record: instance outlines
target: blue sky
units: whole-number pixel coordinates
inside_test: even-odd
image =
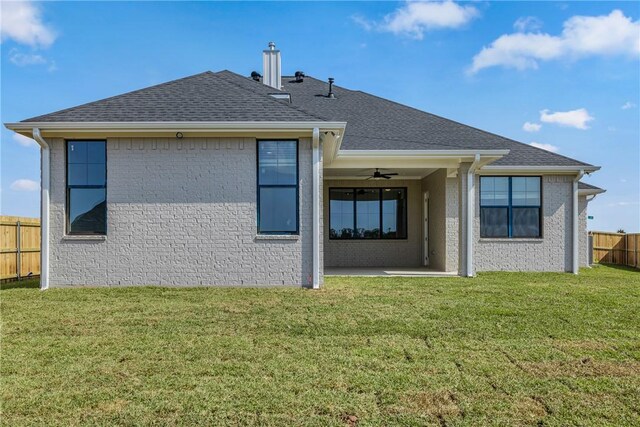
[[[608,190],[589,205],[589,229],[640,231],[640,2],[449,2],[442,3],[367,2],[329,3],[88,2],[2,3],[1,86],[1,121],[12,122],[207,70],[227,69],[247,75],[253,70],[261,71],[261,52],[272,39],[282,51],[284,73],[300,70],[319,78],[335,77],[336,84],[365,91],[527,143],[534,143],[603,168],[584,180]],[[4,215],[39,216],[39,149],[3,128],[1,134],[0,213]]]

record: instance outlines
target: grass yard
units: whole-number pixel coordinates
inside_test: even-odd
[[[55,289],[40,293],[35,282],[4,285],[0,294],[2,313],[1,384],[3,425],[183,425],[344,426],[611,425],[640,425],[640,271],[603,266],[583,271],[581,275],[492,273],[473,278],[328,278],[323,290],[281,289],[192,288]]]

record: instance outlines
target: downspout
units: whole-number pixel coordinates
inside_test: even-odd
[[[585,248],[583,249],[586,253],[587,267],[591,269],[591,263],[589,262],[590,258],[591,247],[587,239],[587,244]],[[594,199],[597,195],[598,194],[593,194],[589,199],[589,196],[585,196],[585,199],[587,204]]]
[[[50,192],[50,148],[48,144],[41,135],[39,128],[33,128],[32,133],[34,140],[41,146],[41,253],[40,268],[41,272],[40,277],[40,290],[46,290],[49,286],[49,214]]]
[[[319,141],[320,137],[319,128],[314,128],[312,136],[312,223],[312,232],[313,236],[312,241],[312,285],[313,289],[319,289],[320,285],[320,145]]]
[[[467,172],[467,212],[466,235],[466,267],[465,272],[467,277],[474,277],[473,250],[473,233],[475,217],[474,219],[475,197],[475,172],[480,161],[480,155],[476,154],[473,162],[470,166]]]
[[[584,170],[580,170],[574,179],[572,185],[573,186],[572,219],[572,274],[579,274],[579,203],[578,192],[579,182],[584,175]]]

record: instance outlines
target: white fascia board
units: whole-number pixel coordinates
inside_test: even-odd
[[[474,160],[477,153],[481,156],[494,157],[499,158],[508,154],[510,150],[339,150],[336,157],[387,157],[404,158],[408,157],[445,158],[453,158],[468,157]]]
[[[340,150],[336,158],[331,165],[324,166],[332,169],[366,167],[399,168],[444,168],[451,169],[458,168],[461,162],[474,162],[477,156],[480,156],[479,167],[497,160],[509,153],[509,150]]]
[[[496,165],[488,165],[481,168],[478,173],[482,174],[495,173],[505,174],[509,173],[552,174],[572,174],[574,175],[581,170],[587,173],[598,171],[601,166],[578,166],[580,165],[572,166],[518,166]]]
[[[259,131],[264,130],[268,131],[279,130],[307,130],[312,131],[315,127],[324,130],[341,130],[345,128],[347,122],[327,122],[323,121],[297,122],[278,122],[260,121],[256,122],[240,121],[212,122],[192,122],[29,122],[5,123],[5,127],[16,132],[26,131],[30,132],[34,127],[39,128],[43,131],[104,131],[115,132],[178,131],[200,132],[221,131],[235,131],[240,132],[250,130]]]
[[[581,196],[597,195],[606,192],[606,190],[602,189],[579,189],[578,191],[578,195]]]
[[[343,139],[344,134],[346,129],[346,122],[344,127],[340,129],[323,129],[322,136],[321,135],[323,146],[323,164],[327,165],[331,164],[336,157]]]

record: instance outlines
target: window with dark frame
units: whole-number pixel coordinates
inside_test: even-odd
[[[533,177],[508,177],[502,176],[488,177],[482,176],[480,180],[480,235],[484,238],[542,238],[541,189],[541,177],[537,176]]]
[[[385,188],[369,187],[367,188],[329,188],[329,239],[407,239],[407,188]]]
[[[299,196],[298,177],[298,140],[259,140],[257,160],[258,164],[258,234],[298,234],[299,230],[298,215],[299,209],[298,200]]]
[[[74,235],[106,235],[106,218],[107,214],[106,201],[106,141],[75,141],[66,142],[66,212],[67,234]]]

